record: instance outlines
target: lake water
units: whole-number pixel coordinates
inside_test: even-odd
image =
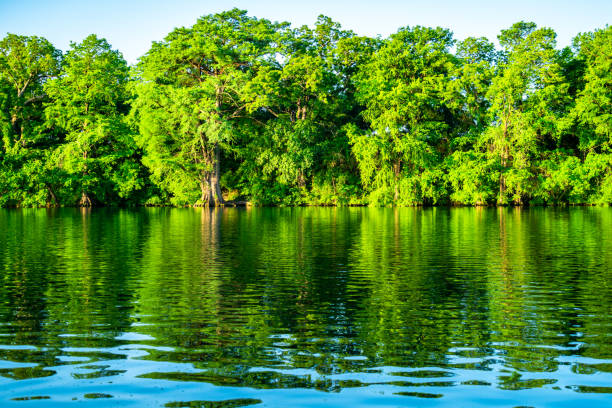
[[[343,407],[377,406],[514,407],[612,407],[612,208],[526,209],[501,208],[413,209],[319,208],[175,209],[0,210],[0,407],[130,406],[135,407]]]

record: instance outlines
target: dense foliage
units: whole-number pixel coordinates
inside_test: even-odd
[[[313,27],[294,27],[248,16],[246,11],[235,9],[202,17],[191,27],[175,29],[147,52],[131,70],[119,52],[93,34],[64,54],[43,38],[10,34],[0,41],[0,206],[99,205],[217,205],[238,200],[264,205],[365,205],[612,204],[612,27],[577,35],[572,46],[557,50],[554,31],[522,21],[499,33],[500,50],[483,37],[456,42],[448,29],[415,26],[401,28],[387,39],[360,37],[321,15]]]

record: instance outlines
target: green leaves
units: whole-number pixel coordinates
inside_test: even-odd
[[[583,151],[612,152],[612,115],[611,111],[612,99],[612,26],[592,33],[582,34],[575,39],[575,46],[578,50],[578,59],[584,62],[586,69],[584,76],[584,88],[578,92],[576,103],[569,115],[569,119],[575,128],[580,141],[579,149]]]
[[[81,198],[80,205],[89,205],[93,203],[112,203],[138,191],[143,186],[135,159],[136,147],[133,141],[131,132],[124,119],[127,105],[126,85],[128,80],[128,66],[118,51],[112,49],[106,40],[90,35],[81,44],[72,43],[63,63],[61,75],[45,84],[45,90],[52,101],[46,105],[45,112],[49,126],[55,127],[63,133],[65,142],[56,149],[54,157],[56,166],[66,172],[67,178],[63,184],[66,189],[65,203],[75,204]]]
[[[419,185],[418,176],[426,168],[435,167],[438,159],[435,146],[449,138],[449,126],[446,113],[445,94],[454,65],[454,60],[448,49],[453,45],[451,33],[441,28],[407,27],[399,30],[373,55],[369,63],[363,66],[356,77],[357,99],[365,105],[363,116],[370,126],[370,131],[356,132],[354,126],[350,131],[354,154],[359,164],[364,185],[369,191],[394,189],[394,194],[376,194],[377,201],[384,197],[382,204],[388,204],[401,199],[400,186]],[[419,187],[403,188],[409,192],[405,202],[413,204],[434,198],[423,195]]]
[[[153,174],[155,183],[173,195],[175,203],[194,204],[198,195],[194,187],[200,185],[199,204],[214,204],[223,201],[219,183],[221,148],[229,152],[232,143],[236,140],[240,121],[248,119],[247,115],[262,106],[262,101],[245,96],[257,85],[247,86],[260,67],[268,65],[275,46],[276,33],[285,26],[247,16],[246,11],[234,9],[227,12],[201,17],[191,28],[174,29],[163,42],[154,44],[152,48],[141,60],[138,66],[138,76],[143,80],[135,85],[134,117],[139,123],[140,133],[139,144],[145,151],[144,162]],[[261,76],[259,82],[265,84],[265,77]]]
[[[529,201],[535,195],[536,163],[540,157],[541,147],[554,145],[560,137],[562,116],[569,101],[568,86],[564,80],[555,49],[555,34],[552,30],[544,28],[536,29],[536,24],[521,22],[504,31],[498,38],[505,49],[500,67],[500,71],[493,80],[486,97],[491,101],[489,116],[492,123],[484,133],[483,143],[490,155],[498,160],[501,168],[497,201],[501,203],[513,202],[519,204]]]
[[[522,21],[499,33],[500,51],[485,37],[455,41],[447,28],[403,27],[386,39],[357,36],[326,16],[319,16],[313,26],[296,27],[250,16],[244,10],[234,9],[201,17],[190,27],[177,28],[157,43],[131,68],[106,40],[90,35],[63,55],[44,38],[10,35],[0,41],[0,205],[88,205],[129,204],[218,205],[229,199],[248,200],[257,204],[291,205],[314,204],[336,205],[355,204],[387,205],[581,203],[610,203],[612,199],[612,118],[611,113],[612,31],[609,27],[576,36],[573,47],[557,51],[555,31]]]
[[[50,178],[44,162],[48,149],[52,149],[58,141],[54,132],[46,128],[42,106],[47,99],[43,89],[44,83],[59,74],[61,58],[61,52],[53,47],[47,40],[39,37],[8,34],[0,43],[0,174],[0,205],[16,205],[23,203],[30,205],[43,205],[54,200],[52,195],[48,195]]]

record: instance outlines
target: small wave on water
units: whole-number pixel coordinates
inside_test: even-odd
[[[90,211],[84,216],[77,210],[0,212],[0,406],[116,406],[151,407],[333,406],[554,407],[606,407],[612,405],[612,234],[612,208],[528,209],[375,209],[353,208],[247,209],[161,209]]]

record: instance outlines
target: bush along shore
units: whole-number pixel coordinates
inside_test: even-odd
[[[485,37],[457,41],[447,28],[403,27],[386,39],[359,36],[322,15],[312,27],[297,27],[249,16],[246,11],[236,9],[199,18],[192,27],[175,29],[131,66],[106,40],[92,34],[63,53],[42,37],[8,34],[0,42],[0,207],[146,205],[354,205],[549,205],[612,204],[612,28],[608,26],[575,36],[571,47],[557,48],[555,31],[523,21],[499,32],[499,49]]]

